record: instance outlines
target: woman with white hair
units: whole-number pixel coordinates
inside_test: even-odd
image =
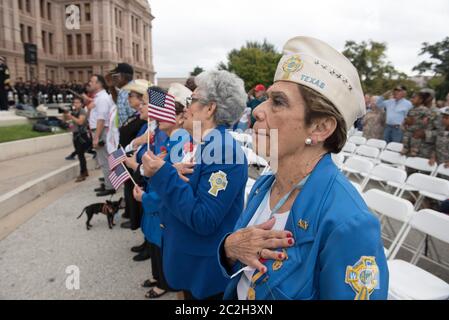
[[[388,270],[382,242],[379,221],[369,210],[358,192],[333,163],[331,153],[339,153],[346,141],[348,127],[364,114],[365,107],[364,98],[357,70],[344,56],[322,41],[306,37],[296,37],[287,42],[272,85],[268,92],[269,99],[252,111],[256,119],[253,142],[259,154],[263,146],[271,160],[277,155],[277,171],[260,177],[249,194],[247,208],[238,221],[234,232],[226,236],[219,247],[220,259],[224,274],[233,277],[225,292],[225,299],[261,300],[272,299],[386,299],[388,290]],[[271,154],[271,147],[277,145],[278,154]]]
[[[234,225],[243,209],[244,203],[244,194],[248,173],[247,161],[240,147],[227,131],[241,116],[246,106],[246,96],[243,81],[233,74],[226,71],[213,71],[200,74],[195,80],[197,87],[187,102],[183,127],[189,132],[197,146],[195,156],[196,163],[191,174],[187,174],[184,167],[180,168],[181,177],[173,164],[181,161],[176,150],[172,150],[169,161],[165,161],[150,152],[143,159],[145,176],[150,178],[151,184],[161,200],[160,216],[162,231],[163,270],[169,285],[176,290],[183,290],[187,299],[221,299],[228,280],[222,275],[218,262],[216,249],[222,237],[233,230]]]

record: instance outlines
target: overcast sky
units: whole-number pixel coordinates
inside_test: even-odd
[[[388,43],[388,59],[401,71],[412,74],[412,69],[422,58],[418,56],[422,42],[437,42],[449,35],[449,0],[276,0],[149,0],[153,16],[153,43],[154,61],[157,77],[185,77],[197,65],[207,69],[214,69],[220,61],[225,61],[227,52],[235,48],[240,48],[248,40],[261,42],[265,38],[281,51],[283,45],[289,38],[300,35],[316,37],[329,43],[339,50],[343,49],[346,40],[362,41],[371,39]]]

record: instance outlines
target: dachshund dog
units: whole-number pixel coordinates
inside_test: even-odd
[[[121,199],[117,201],[111,201],[107,200],[106,203],[98,203],[92,204],[84,208],[80,215],[77,219],[80,219],[85,212],[88,218],[86,224],[87,230],[90,230],[91,226],[90,222],[94,214],[102,213],[107,216],[108,223],[110,230],[115,226],[114,221],[114,216],[118,211],[118,210],[123,208],[123,198],[119,198]]]

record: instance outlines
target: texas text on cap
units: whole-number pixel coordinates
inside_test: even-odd
[[[134,70],[132,66],[126,63],[119,63],[115,69],[111,70],[111,73],[115,74],[120,73],[134,75]]]
[[[343,117],[349,130],[355,121],[366,113],[366,109],[363,92],[359,76],[357,70],[345,56],[327,44],[320,40],[308,37],[301,36],[289,40],[285,45],[283,49],[283,56],[279,62],[275,76],[274,81],[287,81],[294,82],[312,89],[323,95],[333,104]]]

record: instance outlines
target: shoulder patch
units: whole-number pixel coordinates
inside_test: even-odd
[[[379,270],[374,257],[370,256],[362,256],[356,264],[352,266],[347,266],[346,270],[345,283],[349,285],[354,291],[356,295],[354,300],[369,300],[370,296],[375,289],[379,289]]]
[[[214,173],[210,175],[209,182],[211,187],[208,193],[215,197],[219,196],[218,195],[219,191],[223,191],[226,190],[228,182],[227,178],[227,174],[221,171],[219,171]]]

